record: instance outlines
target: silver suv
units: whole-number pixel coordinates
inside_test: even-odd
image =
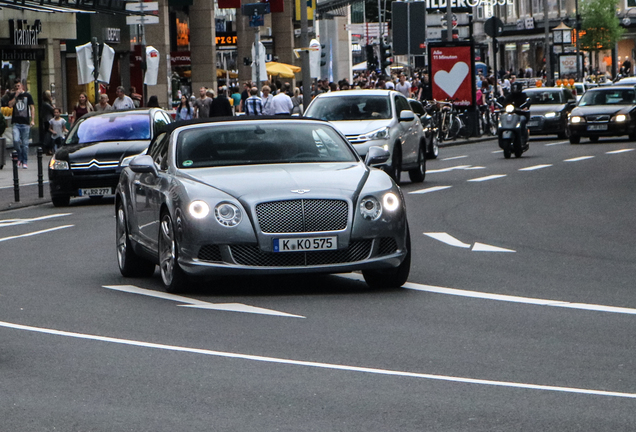
[[[380,146],[391,153],[390,162],[382,167],[398,184],[402,171],[408,171],[411,182],[424,182],[426,167],[426,142],[420,119],[414,114],[407,99],[401,93],[390,90],[349,90],[319,94],[309,105],[304,116],[329,121],[345,135],[363,159],[371,146]]]

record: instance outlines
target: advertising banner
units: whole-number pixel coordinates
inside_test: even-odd
[[[562,54],[559,57],[559,76],[563,77],[566,75],[575,75],[577,72],[576,58],[576,54],[570,54],[566,55]],[[582,64],[581,57],[579,57],[579,70],[583,70]]]
[[[93,74],[94,68],[92,48],[92,44],[90,42],[80,46],[76,46],[77,76],[78,74],[78,85],[82,85],[90,83],[94,80]]]
[[[429,48],[429,56],[430,78],[432,86],[432,95],[435,100],[444,100],[448,99],[453,101],[455,105],[463,107],[469,107],[474,105],[475,84],[474,61],[473,55],[474,49],[471,44],[431,44]]]
[[[160,57],[158,50],[151,46],[146,46],[146,72],[144,80],[144,84],[149,85],[157,85],[157,81],[159,65]]]
[[[115,50],[111,47],[104,42],[99,70],[98,81],[105,83],[110,83],[111,74],[115,56]]]

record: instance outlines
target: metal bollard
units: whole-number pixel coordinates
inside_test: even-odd
[[[18,165],[18,155],[17,151],[13,151],[12,154],[13,172],[14,186],[14,190],[15,202],[19,202],[20,200],[19,186]]]
[[[38,177],[38,194],[39,198],[44,198],[43,173],[42,161],[43,157],[43,151],[42,147],[38,147],[37,152]]]

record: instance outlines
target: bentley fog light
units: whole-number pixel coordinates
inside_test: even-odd
[[[397,196],[393,193],[386,193],[383,198],[383,202],[384,208],[385,208],[389,211],[395,211],[399,206],[399,200]]]
[[[371,220],[377,220],[380,216],[382,212],[382,208],[379,201],[375,197],[369,196],[362,199],[360,205],[360,211],[364,219]]]
[[[241,211],[238,207],[233,204],[229,203],[221,203],[216,206],[214,211],[216,220],[221,224],[228,227],[232,227],[238,225],[242,219],[242,215]]]
[[[620,114],[616,116],[615,119],[616,122],[625,122],[627,120],[627,116],[624,114]]]
[[[198,200],[190,203],[188,208],[190,215],[196,219],[201,219],[206,217],[209,213],[210,209],[207,203],[203,201]]]
[[[58,160],[54,157],[52,157],[49,163],[49,168],[53,170],[67,170],[69,169],[69,165],[68,161]]]

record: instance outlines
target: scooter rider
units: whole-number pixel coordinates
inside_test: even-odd
[[[525,110],[522,117],[521,126],[524,142],[527,142],[529,138],[528,133],[527,124],[530,115],[527,110],[531,103],[528,97],[523,92],[523,84],[520,82],[514,82],[511,86],[511,92],[504,98],[504,107],[511,104],[517,109],[521,110]]]

